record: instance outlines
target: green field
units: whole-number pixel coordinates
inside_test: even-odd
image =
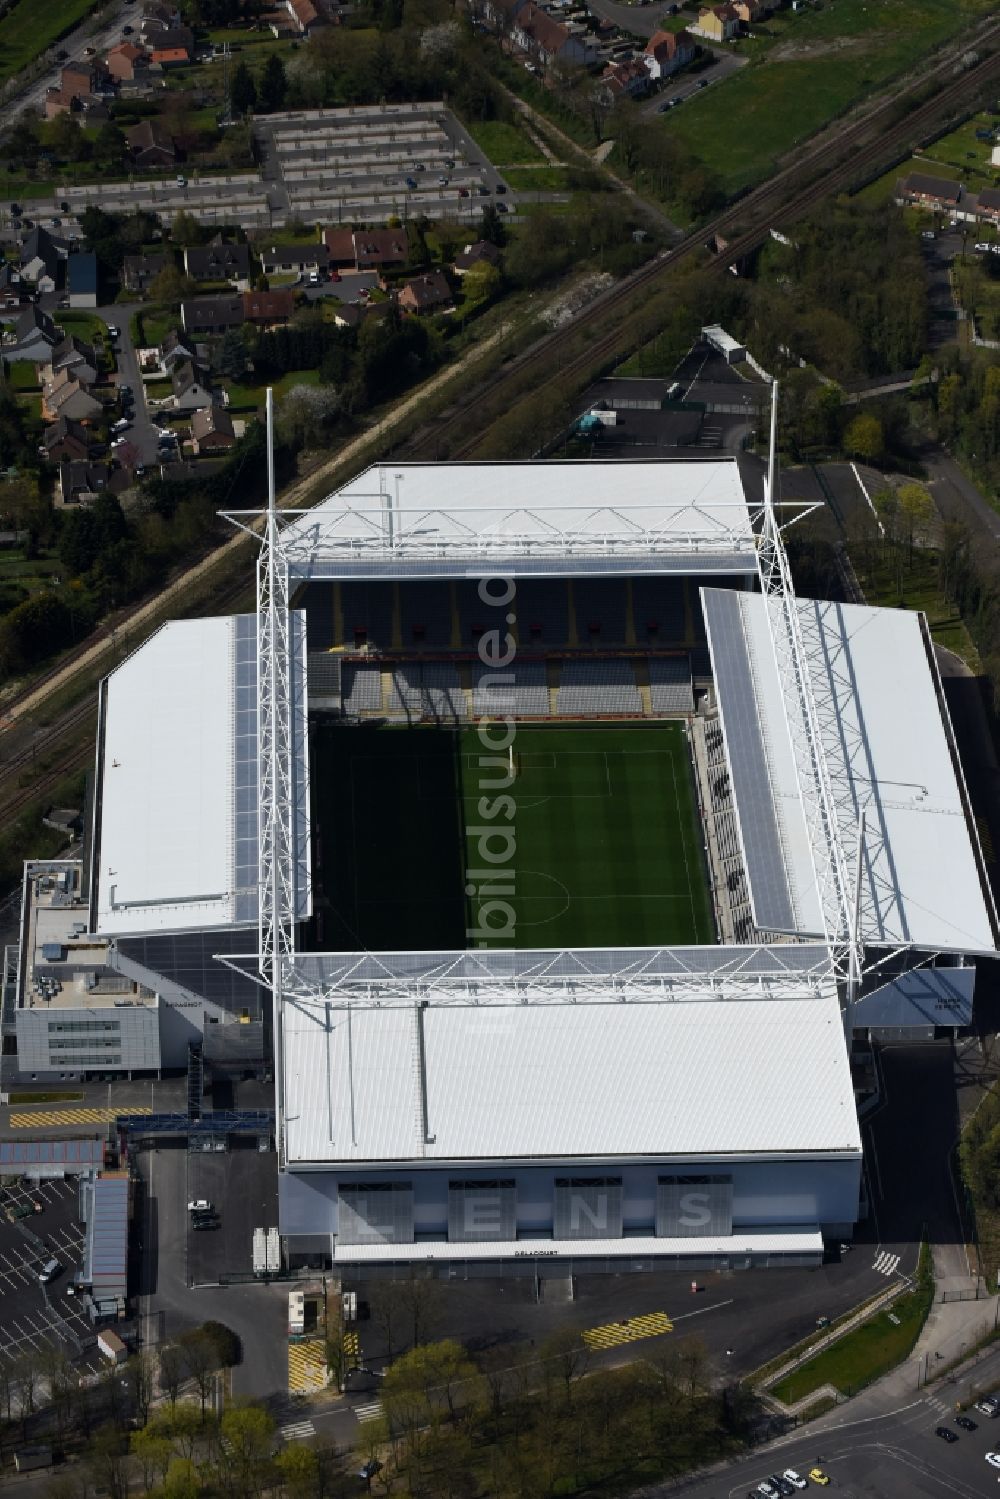
[[[885,0],[876,6],[867,0],[839,0],[835,3],[801,11],[781,10],[755,29],[755,40],[739,43],[739,50],[751,58],[750,65],[671,112],[663,126],[687,142],[703,161],[717,171],[728,193],[767,176],[780,156],[849,107],[910,67],[917,66],[961,28],[988,13],[987,0]]]
[[[484,945],[523,948],[708,943],[715,940],[685,734],[680,724],[520,727],[514,742],[513,813],[493,805],[504,793],[502,768],[480,765],[483,748],[476,729],[319,726],[313,763],[314,814],[321,838],[317,943],[327,949],[421,950],[470,948],[486,925],[501,921],[511,934],[487,937]],[[466,872],[490,868],[490,855],[503,855],[493,884],[512,914],[489,909],[484,876]],[[496,829],[495,839],[483,844],[481,829]]]
[[[500,121],[473,121],[467,127],[469,133],[494,166],[529,164],[543,161],[542,154],[525,132],[516,125]]]
[[[0,21],[0,83],[14,75],[96,8],[97,0],[21,0]]]

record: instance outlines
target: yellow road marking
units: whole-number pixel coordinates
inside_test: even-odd
[[[288,1345],[288,1389],[291,1394],[311,1393],[325,1388],[328,1378],[325,1343],[318,1338]]]
[[[623,1320],[583,1331],[582,1339],[589,1348],[596,1349],[608,1348],[656,1336],[673,1331],[673,1324],[664,1312],[657,1312]]]
[[[9,1116],[9,1125],[13,1128],[44,1128],[78,1124],[107,1124],[123,1113],[149,1115],[152,1111],[150,1106],[125,1109],[91,1108],[49,1110],[36,1110],[29,1112],[12,1112]]]
[[[358,1333],[355,1331],[346,1331],[343,1337],[343,1348],[346,1355],[356,1358],[360,1356],[360,1342]]]

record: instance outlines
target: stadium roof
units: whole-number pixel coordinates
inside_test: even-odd
[[[864,808],[866,817],[860,926],[867,945],[972,954],[996,950],[996,918],[927,630],[921,614],[800,599],[795,606],[805,641],[827,767],[851,844],[844,850],[853,873],[857,823]],[[766,611],[780,606],[762,596],[705,588],[702,593],[721,719],[756,924],[761,930],[820,935],[823,925],[795,746],[802,733],[782,689]]]
[[[289,1165],[360,1162],[581,1159],[587,1160],[754,1155],[858,1154],[860,1141],[838,1000],[832,983],[824,997],[778,1001],[705,999],[642,1004],[458,1005],[381,1008],[286,1004],[284,1014],[286,1152]]]
[[[257,923],[258,823],[256,616],[249,615],[172,622],[156,633],[107,678],[102,690],[97,818],[91,887],[94,930],[106,934],[133,934],[213,928]],[[293,715],[296,769],[299,908],[304,918],[309,908],[304,615],[294,615],[292,675],[297,697]]]
[[[682,461],[383,464],[371,467],[316,507],[289,522],[281,537],[292,578],[472,575],[496,562],[512,573],[541,575],[651,571],[754,572],[756,567],[753,515],[758,505],[748,500],[743,471],[736,457]]]

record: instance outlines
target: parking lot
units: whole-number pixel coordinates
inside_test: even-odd
[[[95,1347],[95,1332],[77,1300],[65,1294],[81,1259],[84,1231],[78,1220],[78,1186],[76,1178],[27,1184],[20,1182],[6,1186],[2,1200],[4,1215],[0,1220],[0,1357],[10,1362],[60,1343],[83,1372],[96,1372],[102,1363]],[[63,1270],[44,1288],[38,1280],[38,1270],[48,1259],[57,1258]],[[27,1206],[32,1209],[31,1215],[10,1223],[5,1212]],[[43,1211],[37,1212],[34,1204],[41,1203]]]
[[[252,1273],[253,1230],[258,1227],[277,1226],[277,1157],[274,1151],[259,1152],[252,1140],[220,1153],[192,1151],[187,1156],[187,1201],[207,1199],[217,1212],[217,1227],[201,1231],[193,1229],[189,1219],[187,1229],[188,1279],[194,1286],[218,1283],[224,1275]]]

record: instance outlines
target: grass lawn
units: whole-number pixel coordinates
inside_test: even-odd
[[[857,101],[920,60],[969,21],[987,12],[987,0],[913,0],[887,0],[877,5],[861,0],[837,0],[837,4],[795,12],[783,10],[758,29],[758,40],[745,44],[753,59],[752,64],[673,111],[662,126],[676,132],[719,174],[728,193],[766,176],[778,157]]]
[[[466,126],[470,134],[495,167],[545,161],[543,155],[526,134],[515,125],[497,121],[480,121]]]
[[[15,390],[21,392],[38,390],[40,386],[38,375],[39,366],[28,360],[15,360],[8,365],[7,383]]]
[[[849,1333],[772,1387],[771,1392],[782,1401],[792,1404],[828,1382],[847,1396],[854,1393],[893,1368],[909,1355],[922,1329],[933,1300],[934,1284],[929,1262],[929,1253],[925,1244],[921,1250],[916,1289],[900,1297],[887,1308]]]
[[[97,0],[17,0],[12,10],[8,11],[0,22],[0,82],[14,75],[96,8]]]
[[[273,384],[276,400],[280,400],[295,385],[316,385],[320,383],[320,375],[317,369],[290,371],[274,382],[265,382],[252,386],[235,382],[228,385],[230,411],[255,411],[265,403],[268,384]]]
[[[990,167],[990,157],[994,141],[981,141],[976,139],[976,129],[995,131],[998,122],[988,113],[981,112],[952,131],[923,148],[920,159],[929,173],[941,175],[940,168],[953,168],[974,187],[979,188],[992,185],[998,174],[997,169]],[[950,177],[954,174],[949,170],[942,174]]]
[[[504,179],[514,192],[571,191],[570,174],[565,168],[547,165],[543,165],[536,168],[523,166],[519,168],[504,168]]]
[[[959,655],[975,672],[980,666],[978,653],[970,635],[956,608],[946,599],[940,587],[938,553],[930,549],[914,549],[912,566],[902,565],[901,584],[898,588],[892,557],[888,548],[871,569],[864,566],[864,557],[851,555],[868,604],[924,611],[927,617],[932,637],[935,642]]]
[[[515,738],[514,818],[488,823],[498,838],[511,834],[515,851],[501,871],[516,918],[517,947],[711,943],[714,932],[692,790],[687,743],[680,725],[522,727]],[[496,770],[480,768],[481,744],[476,729],[320,727],[317,748],[317,815],[325,850],[340,850],[323,870],[323,942],[338,947],[441,949],[469,947],[468,930],[487,926],[489,898],[480,923],[478,888],[469,893],[467,871],[483,867],[481,797],[499,795]]]
[[[54,314],[57,325],[63,327],[67,334],[71,333],[90,343],[96,343],[99,351],[103,346],[106,335],[106,324],[94,314],[83,310],[76,309],[58,311]]]

